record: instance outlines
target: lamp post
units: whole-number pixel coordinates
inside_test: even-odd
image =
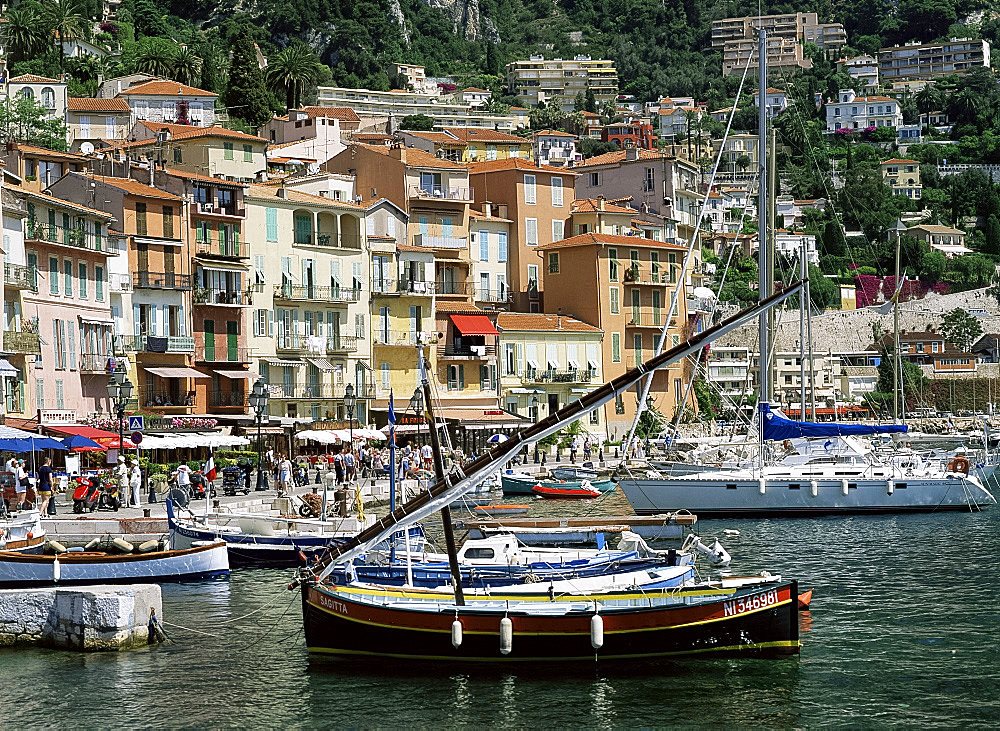
[[[539,403],[537,395],[533,395],[531,401],[531,408],[532,410],[531,414],[533,422],[537,423],[538,419],[538,405]],[[535,440],[534,447],[534,463],[539,464],[539,455],[538,442]]]
[[[417,423],[418,449],[421,436],[420,426],[424,411],[423,398],[423,391],[418,387],[414,392],[411,399],[410,404],[417,418]]]
[[[256,425],[257,427],[257,474],[256,491],[262,491],[266,489],[263,483],[261,430],[263,417],[267,410],[269,395],[264,379],[260,379],[255,382],[249,397],[249,402],[254,411]]]
[[[118,424],[119,446],[119,457],[121,456],[123,448],[124,425],[123,421],[127,403],[131,398],[134,386],[127,376],[124,362],[120,362],[108,382],[108,392],[114,406]]]
[[[352,384],[348,384],[345,389],[344,403],[349,422],[350,446],[351,453],[353,453],[353,420],[356,404],[355,388]]]

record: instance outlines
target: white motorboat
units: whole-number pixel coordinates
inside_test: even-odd
[[[0,518],[0,551],[13,551],[25,553],[41,553],[47,536],[41,521],[41,513],[36,509],[24,511],[20,511],[12,515]]]

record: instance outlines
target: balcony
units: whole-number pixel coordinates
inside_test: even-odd
[[[3,346],[5,351],[16,354],[36,355],[40,355],[40,339],[38,333],[26,332],[4,331],[3,338]]]
[[[345,384],[309,384],[305,385],[293,384],[284,384],[270,387],[277,390],[272,392],[272,396],[276,398],[293,399],[344,399]],[[374,399],[376,395],[375,384],[363,384],[355,389],[355,397],[361,399]]]
[[[470,202],[474,199],[474,189],[469,187],[453,187],[441,185],[424,185],[420,186],[410,186],[409,197],[425,200],[440,200]]]
[[[179,413],[190,412],[194,406],[194,391],[186,393],[182,391],[175,392],[167,391],[145,391],[141,400],[145,408],[169,409],[173,412]]]
[[[317,235],[310,234],[302,235],[296,235],[293,243],[297,246],[313,246],[359,250],[361,249],[361,240],[360,235],[354,234],[328,234],[320,233]]]
[[[596,372],[588,369],[571,369],[565,370],[549,369],[543,370],[528,367],[521,379],[523,384],[554,383],[588,383],[597,379]]]
[[[192,296],[193,305],[252,306],[252,293],[249,291],[241,291],[226,289],[196,287]]]
[[[662,286],[676,283],[676,275],[679,271],[679,265],[675,264],[671,265],[662,264],[662,268],[651,272],[642,269],[628,268],[624,269],[622,279],[625,284],[638,285],[657,285]],[[676,271],[671,272],[665,269],[668,265]]]
[[[117,335],[117,348],[125,352],[146,352],[169,353],[181,353],[190,354],[194,352],[194,338],[187,336],[159,336],[137,335]]]
[[[108,279],[110,293],[131,293],[133,290],[132,277],[128,274],[109,274]]]
[[[317,336],[309,336],[296,334],[280,333],[276,339],[276,350],[304,355],[339,354],[357,351],[358,338],[354,336],[339,335],[325,338]]]
[[[245,409],[249,406],[248,398],[249,394],[245,392],[225,391],[210,391],[208,394],[208,406],[216,408],[238,408]]]
[[[373,341],[376,345],[387,346],[416,346],[428,334],[419,332],[413,333],[406,331],[383,331],[374,332],[374,337]]]
[[[396,294],[398,293],[396,280],[383,278],[381,279],[373,279],[371,282],[371,294]]]
[[[81,373],[110,373],[109,361],[113,356],[107,354],[81,353],[79,369]]]
[[[427,296],[433,295],[436,291],[436,282],[430,281],[400,279],[398,285],[398,292],[402,295]]]
[[[361,297],[361,290],[348,288],[324,286],[294,285],[275,285],[273,296],[275,300],[291,300],[340,303],[347,303],[358,302]]]
[[[468,248],[468,237],[439,236],[434,236],[421,233],[413,235],[413,240],[414,246],[437,249],[462,250]]]
[[[99,252],[105,252],[110,249],[103,238],[86,232],[82,229],[69,228],[58,225],[52,225],[37,223],[29,221],[27,225],[26,240],[67,246],[77,249],[82,249]]]
[[[478,302],[497,304],[508,303],[511,299],[511,293],[509,289],[495,290],[480,287],[475,289],[475,300]]]
[[[457,360],[486,360],[496,356],[496,345],[476,345],[464,346],[457,348],[452,344],[447,344],[443,347],[438,347],[438,357]]]
[[[252,349],[244,346],[229,346],[225,344],[218,347],[202,344],[198,344],[194,351],[194,360],[198,362],[213,363],[249,363],[253,353]]]
[[[451,281],[439,281],[434,283],[437,294],[445,296],[452,295],[468,296],[474,294],[477,290],[476,284],[470,280],[461,282]]]
[[[236,218],[246,218],[246,211],[244,208],[238,208],[235,204],[231,204],[223,206],[213,202],[195,202],[193,212],[198,215],[203,215]]]
[[[27,290],[33,292],[37,292],[37,268],[10,263],[4,263],[4,280],[5,286],[14,289]]]
[[[234,241],[200,241],[196,243],[196,256],[203,257],[233,259],[249,259],[249,248],[247,244],[239,244]]]
[[[631,307],[628,319],[627,326],[631,327],[650,328],[654,328],[661,329],[666,321],[666,310],[659,308],[641,308]]]
[[[134,272],[132,276],[133,287],[140,289],[173,290],[189,290],[191,286],[191,275],[168,272]]]

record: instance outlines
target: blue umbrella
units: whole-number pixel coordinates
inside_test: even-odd
[[[80,452],[87,451],[104,451],[107,449],[95,441],[81,435],[73,435],[61,440],[64,447],[72,451],[76,451]]]
[[[25,452],[33,452],[48,449],[67,451],[68,447],[58,440],[49,437],[41,436],[36,437],[32,437],[16,440],[22,444],[22,448],[12,451]]]

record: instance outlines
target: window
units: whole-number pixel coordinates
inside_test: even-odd
[[[45,410],[45,392],[43,379],[36,379],[36,409],[41,410]]]
[[[613,314],[619,314],[620,308],[620,291],[618,287],[611,287],[610,292],[610,312]]]
[[[243,162],[253,162],[253,150],[252,145],[248,144],[242,144],[243,152]]]
[[[529,246],[538,246],[538,239],[537,218],[525,218],[525,244]]]
[[[224,150],[224,160],[234,160],[234,148],[232,142],[223,142]]]
[[[183,163],[183,149],[179,146],[174,146],[172,150],[173,163]]]
[[[589,187],[598,187],[600,184],[600,173],[594,172],[589,174]]]
[[[559,207],[563,206],[563,179],[560,177],[552,177],[550,181],[551,197],[551,205],[555,207]]]
[[[141,236],[144,236],[148,234],[147,221],[147,208],[146,203],[138,202],[135,204],[136,220],[136,233]]]
[[[266,227],[266,242],[276,243],[278,240],[278,233],[277,210],[278,209],[269,207],[265,209]]]
[[[382,362],[380,370],[381,376],[381,386],[383,390],[389,390],[391,386],[390,369],[390,364],[387,362]]]
[[[452,365],[448,366],[448,390],[459,390],[464,389],[465,385],[464,374],[464,365],[460,364],[458,365]]]
[[[355,314],[355,334],[356,338],[361,339],[365,339],[365,318],[364,314]]]
[[[617,282],[619,277],[618,272],[617,249],[613,248],[608,248],[609,272],[609,279],[613,282]]]
[[[489,233],[485,230],[479,230],[479,251],[480,261],[489,262]]]
[[[528,281],[528,290],[533,290],[537,292],[539,275],[538,269],[538,265],[532,264],[527,265]]]
[[[106,138],[111,139],[117,139],[117,118],[113,116],[108,116],[105,118]]]
[[[548,254],[548,273],[552,274],[559,273],[559,256],[558,252],[553,252]]]
[[[87,288],[88,266],[86,262],[78,262],[78,294],[80,298],[87,298],[88,294]]]
[[[516,375],[516,371],[515,348],[514,344],[504,344],[503,367],[503,375],[508,376]]]
[[[80,137],[84,139],[91,137],[91,117],[82,115],[79,119],[80,129]]]
[[[634,337],[634,341],[633,346],[634,346],[635,366],[638,366],[642,364],[642,335],[637,333]]]
[[[524,200],[525,204],[532,205],[536,204],[536,176],[527,174],[524,177]]]
[[[564,237],[564,221],[559,219],[552,219],[552,241],[561,241]]]
[[[104,301],[104,268],[101,266],[95,266],[95,296],[98,301]]]
[[[500,232],[497,234],[498,246],[498,262],[506,262],[508,258],[508,249],[507,232]]]
[[[621,363],[621,333],[611,333],[612,355],[612,363]]]
[[[645,175],[643,189],[644,192],[652,192],[655,186],[654,177],[654,168],[645,168]]]
[[[173,238],[174,234],[173,207],[165,205],[163,208],[163,238]]]
[[[58,259],[54,257],[49,257],[49,274],[50,294],[59,294],[59,268]]]

